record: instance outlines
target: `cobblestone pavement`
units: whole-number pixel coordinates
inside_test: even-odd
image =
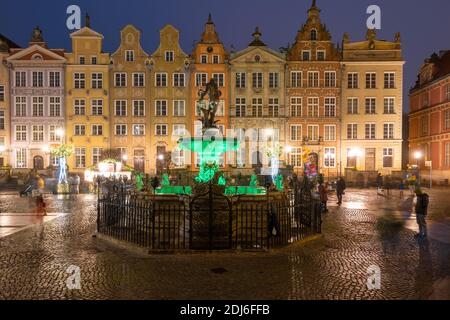
[[[11,235],[0,238],[0,299],[436,299],[450,299],[450,233],[449,210],[445,211],[450,202],[448,189],[431,192],[430,235],[428,240],[414,239],[414,214],[407,211],[413,204],[407,199],[377,197],[374,190],[348,190],[342,208],[331,205],[329,214],[324,215],[323,236],[318,239],[265,253],[204,253],[169,255],[145,255],[121,249],[101,239],[92,237],[95,231],[95,196],[84,195],[65,199],[47,195],[49,213],[64,213],[47,222],[42,221]],[[0,195],[0,212],[30,212],[29,200],[10,195]],[[81,290],[67,290],[67,268],[72,265],[79,266],[81,271]],[[368,267],[377,265],[381,271],[381,290],[367,290]],[[224,268],[222,273],[212,272],[216,268]]]

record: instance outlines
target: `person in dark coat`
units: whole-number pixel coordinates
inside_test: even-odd
[[[341,205],[342,203],[342,198],[345,192],[346,186],[345,180],[344,180],[341,176],[337,182],[336,186],[336,190],[338,201],[338,205]]]
[[[322,183],[320,183],[318,191],[319,191],[319,195],[322,206],[322,211],[324,212],[328,212],[327,205],[328,198],[327,189],[326,185],[325,185]]]
[[[381,174],[379,173],[377,176],[376,180],[377,188],[377,194],[382,194],[383,180],[383,178]]]
[[[423,191],[419,188],[418,187],[415,191],[417,198],[415,209],[416,213],[416,220],[419,227],[419,233],[414,236],[418,237],[425,237],[427,236],[427,232],[426,217],[428,212],[429,198],[428,194],[421,192]]]

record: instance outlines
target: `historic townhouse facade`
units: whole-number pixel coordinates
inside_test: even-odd
[[[339,174],[340,134],[340,123],[341,107],[340,94],[341,78],[340,61],[341,57],[340,51],[331,41],[331,35],[320,19],[320,10],[313,0],[313,5],[308,11],[308,19],[298,32],[295,42],[288,50],[286,55],[287,65],[287,101],[289,105],[288,116],[286,125],[288,134],[287,144],[289,145],[289,163],[297,170],[303,168],[302,155],[307,150],[310,154],[310,160],[318,165],[326,176],[335,176]]]
[[[193,109],[191,103],[191,97],[190,58],[181,48],[179,42],[179,31],[171,25],[166,25],[160,32],[160,44],[156,51],[151,55],[150,61],[151,77],[150,90],[151,94],[150,113],[149,119],[150,123],[149,132],[151,136],[150,153],[151,165],[152,173],[161,173],[167,163],[166,157],[171,157],[173,165],[178,168],[185,168],[190,158],[185,152],[179,149],[177,142],[183,136],[187,135],[191,128]]]
[[[253,40],[246,49],[230,55],[230,128],[235,130],[235,134],[239,139],[242,147],[236,153],[233,160],[233,165],[239,168],[252,168],[259,165],[268,166],[267,153],[279,146],[284,147],[286,143],[286,121],[285,88],[285,59],[284,54],[275,51],[267,47],[265,43],[260,39],[261,33],[257,27],[253,35]]]
[[[342,139],[341,158],[344,168],[355,168],[360,171],[377,171],[383,174],[389,174],[402,169],[402,131],[403,97],[403,68],[404,62],[402,56],[400,34],[397,34],[393,42],[376,39],[376,30],[368,30],[365,41],[351,42],[347,34],[344,35],[342,68],[343,78],[342,100],[346,107],[342,114]]]
[[[101,160],[102,152],[110,148],[110,123],[109,92],[109,74],[110,62],[109,53],[102,53],[102,44],[103,36],[89,27],[89,19],[87,19],[86,26],[71,34],[72,44],[72,53],[67,53],[66,86],[67,94],[66,98],[67,130],[66,141],[74,146],[75,154],[69,158],[68,165],[71,172],[83,173],[85,169],[96,164]]]
[[[19,46],[7,38],[0,34],[0,168],[10,165],[10,119],[10,81],[8,65],[6,60],[9,55],[9,49],[18,48]]]
[[[10,136],[11,148],[10,162],[13,168],[20,169],[24,168],[41,170],[51,165],[58,166],[58,159],[50,156],[50,146],[62,143],[65,121],[65,92],[64,85],[66,60],[62,49],[48,49],[42,35],[42,31],[37,27],[34,31],[28,47],[23,49],[11,49],[11,55],[6,59],[9,68],[10,88],[10,126],[11,132]]]
[[[210,14],[200,41],[196,45],[192,55],[191,80],[191,134],[197,136],[201,135],[201,122],[198,120],[202,114],[198,105],[199,96],[198,91],[204,88],[206,84],[210,79],[214,79],[218,87],[222,94],[220,98],[220,104],[216,116],[216,120],[218,120],[218,126],[224,135],[229,127],[229,75],[228,54],[215,29],[215,27]],[[199,157],[192,156],[191,159],[192,169],[199,165]],[[220,166],[226,166],[226,155],[221,160]]]
[[[439,183],[450,180],[450,51],[443,51],[439,54],[434,54],[421,66],[418,80],[414,88],[409,93],[410,99],[409,122],[409,136],[410,164],[417,164],[423,169],[427,171],[430,167],[425,167],[425,161],[431,161],[432,169],[432,179]],[[417,161],[414,157],[415,152],[420,152],[421,156]]]
[[[132,25],[128,25],[121,30],[121,40],[120,47],[111,56],[110,85],[111,131],[111,148],[116,150],[116,156],[120,157],[124,163],[128,163],[137,170],[141,172],[149,172],[151,167],[150,148],[151,142],[150,138],[151,134],[150,120],[153,116],[151,112],[150,87],[151,78],[149,68],[149,57],[140,45],[141,32]]]

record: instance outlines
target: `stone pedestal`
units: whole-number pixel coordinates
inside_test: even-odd
[[[58,183],[57,186],[57,193],[60,194],[69,194],[70,192],[69,184],[67,183]]]

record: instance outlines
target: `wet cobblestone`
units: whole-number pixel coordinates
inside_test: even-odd
[[[48,196],[49,211],[67,213],[49,222],[35,225],[17,233],[0,239],[0,299],[294,299],[426,299],[438,297],[450,299],[448,287],[450,276],[450,243],[433,239],[418,240],[413,237],[414,231],[407,227],[405,216],[410,218],[399,200],[373,197],[373,191],[354,191],[347,193],[343,208],[332,206],[330,212],[323,217],[323,235],[320,239],[265,253],[204,253],[169,255],[145,255],[124,250],[100,239],[94,238],[96,213],[95,196],[81,196],[64,199]],[[31,204],[27,200],[8,195],[0,195],[0,212],[29,212]],[[70,276],[66,271],[71,264],[81,268],[81,290],[68,290],[65,281]],[[367,290],[368,266],[379,265],[381,272],[381,290]],[[446,221],[441,213],[435,213],[438,221]],[[218,268],[224,268],[226,272],[213,272]]]

